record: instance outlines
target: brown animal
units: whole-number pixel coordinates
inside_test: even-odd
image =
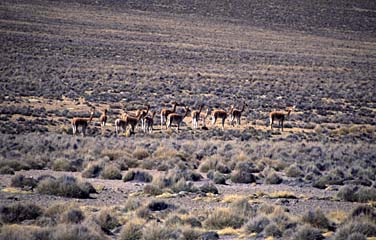
[[[86,129],[89,123],[92,121],[95,110],[95,108],[93,108],[91,109],[90,118],[78,118],[76,117],[71,120],[71,123],[73,131],[73,135],[76,135],[78,131],[78,127],[81,127],[82,134],[84,137],[86,133]]]
[[[199,110],[193,110],[191,113],[192,120],[192,124],[193,128],[198,128],[198,124],[200,117],[201,112],[203,107],[203,104],[201,104]]]
[[[285,119],[288,118],[292,110],[296,108],[295,107],[295,106],[288,108],[287,107],[287,111],[273,111],[269,113],[270,126],[273,131],[273,124],[276,119],[278,122],[279,127],[283,130],[283,124]]]
[[[153,129],[153,125],[154,121],[153,121],[155,114],[155,112],[151,112],[151,114],[145,117],[144,120],[144,127],[143,129],[145,133],[147,132],[152,133]]]
[[[167,118],[169,114],[177,112],[176,111],[176,106],[179,105],[175,102],[173,102],[173,108],[171,109],[162,109],[161,112],[161,130],[164,124],[165,126],[166,124],[166,130],[167,128]]]
[[[104,110],[102,114],[99,119],[101,124],[102,129],[105,125],[106,125],[108,117],[107,116],[107,109],[104,109]]]
[[[185,106],[185,111],[184,115],[181,115],[176,113],[172,113],[167,116],[167,127],[170,129],[173,123],[177,124],[177,131],[179,132],[181,123],[188,114],[190,111],[189,107]]]
[[[234,125],[234,121],[236,122],[239,127],[241,123],[241,116],[245,109],[245,105],[246,107],[247,105],[244,100],[243,104],[242,109],[238,110],[240,109],[233,109],[230,113],[230,123],[233,127]]]
[[[229,114],[230,113],[232,112],[233,108],[233,106],[232,105],[229,111],[230,112],[226,112],[226,111],[221,109],[215,110],[213,110],[211,114],[212,118],[212,125],[214,125],[219,117],[221,120],[222,130],[224,130],[224,126],[225,120]]]
[[[122,118],[119,118],[115,120],[115,130],[117,137],[120,129],[122,129],[123,131],[127,131],[126,130],[129,125],[131,128],[131,133],[134,133],[135,126],[136,126],[138,122],[141,118],[141,110],[137,110],[136,116],[133,116],[127,115],[125,112],[122,116]]]

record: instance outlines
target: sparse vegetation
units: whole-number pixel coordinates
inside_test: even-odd
[[[66,197],[77,198],[88,198],[90,194],[89,190],[87,188],[83,188],[77,181],[74,177],[64,176],[63,176],[59,178],[55,180],[56,179],[46,179],[39,182],[37,187],[36,189],[38,193],[45,194],[54,195]]]

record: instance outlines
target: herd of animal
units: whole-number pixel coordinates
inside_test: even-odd
[[[190,113],[192,120],[192,127],[196,130],[199,126],[200,119],[202,122],[202,127],[206,129],[206,120],[209,115],[211,116],[211,124],[215,125],[218,119],[221,121],[222,130],[224,130],[225,120],[229,118],[230,123],[233,127],[236,123],[239,127],[241,124],[241,117],[247,105],[244,101],[241,109],[237,109],[232,105],[228,111],[221,109],[210,110],[208,107],[204,113],[203,110],[204,105],[202,103],[198,110],[192,110],[187,106],[173,102],[172,109],[163,108],[160,113],[161,129],[166,128],[171,128],[174,123],[178,132],[179,132],[181,123]],[[150,107],[148,104],[146,108],[138,109],[135,114],[125,112],[121,114],[120,118],[117,118],[114,123],[116,136],[118,136],[121,131],[126,132],[129,128],[130,133],[134,133],[136,127],[140,122],[142,131],[145,133],[152,133],[156,111],[150,111]],[[85,135],[88,125],[92,122],[95,112],[95,108],[91,108],[90,118],[78,118],[76,117],[72,119],[71,123],[74,135],[78,134],[78,128],[81,128],[82,135]],[[288,118],[291,112],[295,107],[290,107],[285,111],[273,111],[269,113],[270,126],[272,130],[274,121],[278,121],[279,127],[283,130],[283,124],[285,119]],[[108,119],[107,113],[107,109],[105,109],[99,119],[102,129],[105,127]],[[184,111],[183,115],[176,112],[177,106],[183,106]]]

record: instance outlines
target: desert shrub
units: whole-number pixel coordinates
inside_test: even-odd
[[[144,227],[142,233],[142,239],[145,240],[163,240],[170,239],[172,235],[172,230],[165,226],[161,224],[155,223],[157,222],[152,222]]]
[[[230,168],[227,166],[222,164],[218,164],[216,167],[216,171],[218,171],[218,172],[223,174],[227,174],[231,173],[231,168]]]
[[[202,226],[201,220],[200,222],[197,218],[193,217],[189,217],[183,220],[185,224],[187,224],[191,226],[192,227],[196,227],[201,228]]]
[[[225,175],[221,174],[223,173],[215,172],[213,175],[213,179],[211,180],[213,180],[215,184],[219,184],[226,185],[226,179]]]
[[[237,171],[233,171],[231,175],[231,181],[235,183],[252,183],[256,181],[256,180],[255,176],[251,173],[248,172],[244,170],[235,170]]]
[[[202,240],[215,240],[219,239],[219,237],[218,233],[213,231],[208,231],[210,232],[203,232],[200,237],[199,239]]]
[[[127,171],[123,178],[123,180],[124,182],[131,181],[135,180],[141,182],[151,182],[153,179],[152,175],[144,171]]]
[[[185,226],[181,228],[181,235],[179,239],[184,240],[196,240],[200,238],[201,234],[201,232],[193,228],[188,226]]]
[[[124,208],[123,210],[127,212],[133,211],[140,207],[141,205],[140,201],[134,198],[128,198],[126,202],[124,204]]]
[[[255,173],[260,172],[260,170],[253,162],[247,161],[243,161],[245,162],[237,162],[235,167],[234,170],[247,172],[248,173]]]
[[[324,238],[319,230],[310,226],[304,225],[299,228],[293,238],[295,240],[319,240],[324,239]]]
[[[362,202],[375,201],[376,199],[376,189],[371,187],[360,187],[352,185],[347,185],[345,186],[344,186],[338,191],[337,196],[339,199],[352,202]]]
[[[95,178],[99,176],[101,171],[102,171],[102,167],[98,164],[94,163],[91,163],[85,168],[81,174],[82,177],[87,178]]]
[[[38,206],[33,204],[25,204],[17,203],[12,205],[4,206],[0,206],[0,219],[2,223],[19,223],[25,220],[29,220],[37,218],[43,214],[43,210]]]
[[[206,183],[201,186],[199,188],[200,191],[206,193],[210,193],[217,194],[219,193],[218,189],[214,184],[210,183]]]
[[[270,220],[264,215],[259,215],[254,218],[250,219],[245,225],[245,230],[248,234],[255,233],[261,233],[270,222]]]
[[[282,233],[278,226],[275,223],[271,223],[267,225],[264,229],[265,235],[268,236],[277,237],[281,237],[282,235]]]
[[[230,208],[233,209],[234,212],[240,216],[249,217],[254,215],[255,213],[255,209],[253,209],[251,205],[248,201],[248,199],[244,197],[236,200],[230,204]]]
[[[331,227],[331,225],[329,221],[324,214],[320,209],[316,209],[315,211],[309,211],[305,213],[302,217],[302,221],[309,224],[313,227],[321,229],[330,229]]]
[[[281,230],[284,230],[289,228],[293,228],[296,226],[296,222],[292,221],[290,217],[285,211],[286,210],[280,207],[276,207],[273,212],[269,215],[270,220],[277,224]]]
[[[54,227],[52,231],[52,235],[51,239],[58,240],[88,240],[86,239],[95,240],[101,240],[105,239],[104,237],[95,232],[95,230],[87,226],[79,224],[72,224],[74,225],[66,224],[61,224],[55,227]]]
[[[52,170],[57,171],[70,171],[75,172],[73,171],[78,171],[77,166],[74,165],[73,162],[67,159],[65,159],[59,158],[61,159],[56,159],[52,164]]]
[[[212,157],[208,158],[206,160],[202,161],[199,167],[200,172],[206,173],[210,170],[215,170],[218,163],[218,161],[215,157]]]
[[[179,180],[170,187],[173,192],[178,193],[183,191],[188,192],[195,192],[198,190],[194,187],[192,182],[188,182],[183,178],[182,178]]]
[[[19,225],[11,224],[13,225],[3,225],[0,229],[0,239],[3,240],[50,240],[51,238],[51,232],[50,228],[40,228],[35,226],[31,226]]]
[[[78,182],[78,186],[85,192],[88,192],[89,194],[93,193],[97,193],[97,191],[93,186],[91,183],[87,182]]]
[[[149,155],[148,151],[142,148],[137,147],[133,152],[132,155],[135,159],[141,160],[146,158],[150,156]]]
[[[25,188],[30,188],[32,189],[36,187],[38,183],[39,182],[35,179],[31,177],[25,177],[25,176],[21,174],[17,174],[11,178],[11,185],[12,187]]]
[[[7,166],[8,167],[16,171],[25,170],[29,170],[30,168],[30,167],[27,163],[17,160],[13,160],[13,159],[11,160],[0,160],[0,168]]]
[[[104,167],[103,171],[101,173],[101,177],[105,179],[115,180],[118,179],[118,180],[122,179],[122,175],[119,168],[115,165],[111,164]]]
[[[4,166],[0,168],[0,174],[7,175],[14,175],[15,173],[15,171],[11,168],[8,166]]]
[[[66,176],[62,176],[55,180],[51,179],[47,179],[40,181],[36,189],[39,193],[66,197],[77,198],[87,198],[89,197],[89,193],[86,188],[85,190],[79,185],[74,177]]]
[[[66,223],[77,224],[81,222],[85,219],[84,213],[79,209],[77,208],[73,208],[75,209],[69,209],[62,214],[61,217],[61,221],[62,223]]]
[[[175,214],[171,214],[173,215],[169,215],[167,219],[165,220],[164,224],[169,227],[175,227],[179,225],[183,225],[183,221],[180,217]]]
[[[376,222],[376,212],[374,208],[370,206],[366,205],[361,205],[363,206],[359,206],[352,210],[351,214],[350,215],[351,218],[366,218],[370,220],[372,222]]]
[[[209,215],[204,223],[205,226],[211,229],[222,229],[228,227],[236,228],[240,228],[244,222],[244,218],[243,218],[230,209],[228,208],[217,208],[209,214]]]
[[[152,213],[148,208],[149,207],[145,206],[143,207],[142,207],[136,210],[136,216],[140,218],[147,219],[149,219],[151,217]]]
[[[353,233],[349,235],[346,239],[347,240],[367,240],[367,238],[364,234],[360,233]]]
[[[101,210],[97,216],[96,215],[95,221],[106,234],[109,234],[111,231],[112,230],[117,227],[121,225],[120,224],[117,218],[113,212],[107,209],[102,209],[104,210]]]
[[[348,236],[355,233],[359,233],[364,235],[368,237],[376,236],[376,224],[366,221],[351,221],[347,223],[338,228],[334,237],[334,240],[346,240]]]
[[[161,211],[165,210],[169,208],[174,208],[174,206],[167,203],[163,201],[160,201],[154,200],[150,202],[147,206],[147,208],[151,211]]]
[[[295,178],[303,176],[303,172],[298,166],[294,164],[295,165],[292,165],[286,169],[285,174],[286,172],[286,176]]]
[[[129,222],[123,226],[121,231],[119,237],[120,240],[140,240],[142,237],[142,225],[131,223],[133,222]]]
[[[371,201],[376,201],[376,188],[370,187],[360,187],[356,193],[356,198],[358,202],[362,202],[363,203]]]
[[[275,211],[275,207],[274,206],[269,204],[264,203],[260,205],[257,212],[260,213],[266,214],[270,214],[274,212]]]
[[[143,190],[145,194],[150,194],[148,195],[156,196],[162,194],[163,192],[159,187],[153,184],[147,184],[149,185],[145,185]]]
[[[270,173],[266,176],[266,177],[264,181],[267,184],[278,184],[282,183],[283,180],[282,179],[277,173],[273,172],[272,172]]]

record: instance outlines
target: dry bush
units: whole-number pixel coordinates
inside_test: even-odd
[[[138,240],[142,239],[142,230],[143,226],[138,224],[135,224],[131,222],[128,222],[123,226],[121,231],[119,237],[120,240]]]
[[[188,182],[183,178],[182,178],[170,186],[171,190],[176,193],[183,192],[196,192],[197,190],[196,186],[195,188],[192,182]]]
[[[172,235],[172,229],[170,229],[167,227],[161,224],[159,224],[155,222],[151,222],[143,228],[142,235],[142,239],[145,240],[163,240],[170,239]]]
[[[140,207],[141,205],[140,201],[134,198],[128,198],[124,205],[124,209],[123,210],[127,212],[133,211]]]
[[[349,235],[346,239],[347,240],[367,240],[367,238],[364,234],[360,233],[353,233]]]
[[[122,179],[122,175],[120,170],[119,167],[114,164],[110,164],[112,165],[106,165],[101,173],[101,177],[104,179],[115,180],[120,180]]]
[[[318,240],[325,239],[325,238],[318,229],[314,228],[310,226],[304,225],[299,228],[293,238],[295,240]]]
[[[205,227],[212,229],[222,229],[228,227],[236,228],[240,228],[243,224],[245,220],[245,219],[240,216],[230,209],[228,208],[217,208],[211,212],[207,218],[204,223]]]
[[[348,185],[344,186],[338,191],[337,196],[339,199],[352,202],[361,202],[376,201],[376,189],[371,187],[360,187],[352,185]]]
[[[213,179],[212,179],[216,185],[217,184],[226,185],[226,181],[227,179],[225,175],[223,174],[218,172],[214,172],[213,177]]]
[[[17,174],[11,178],[11,186],[13,187],[24,188],[28,188],[32,189],[36,187],[38,185],[38,181],[35,179],[31,177],[25,177],[25,176],[21,174]]]
[[[169,204],[164,201],[156,200],[155,200],[151,201],[151,202],[147,204],[147,208],[151,211],[162,211],[167,209],[171,209],[176,208],[173,205]]]
[[[29,170],[30,168],[30,166],[25,162],[18,160],[9,160],[1,159],[0,162],[0,168],[7,166],[8,167],[16,171],[25,170]]]
[[[101,164],[97,163],[89,163],[86,167],[81,174],[82,177],[87,178],[95,178],[99,176],[102,170],[102,168]]]
[[[136,180],[134,181],[145,182],[151,182],[153,179],[152,175],[147,172],[143,171],[136,171],[130,170],[132,171],[127,171],[123,178],[123,181],[126,182]]]
[[[4,166],[0,168],[0,174],[5,175],[14,175],[15,173],[15,171],[11,168],[8,166]]]
[[[46,179],[39,182],[37,187],[36,189],[39,193],[66,197],[77,198],[88,198],[90,193],[89,192],[87,188],[83,188],[77,181],[74,177],[66,176],[62,176],[55,180],[53,179]]]
[[[293,228],[298,224],[294,221],[293,221],[283,208],[279,207],[276,207],[272,213],[268,215],[270,220],[277,224],[278,226],[281,230],[285,230],[289,228]]]
[[[60,158],[53,161],[52,166],[52,170],[57,171],[68,171],[75,172],[80,170],[82,166],[82,161],[73,161],[66,159]]]
[[[18,225],[13,224],[11,225],[5,225],[1,226],[0,231],[0,239],[3,240],[49,240],[53,238],[51,238],[52,232],[50,228],[41,228],[36,226],[32,226]]]
[[[108,209],[102,209],[97,215],[94,220],[106,234],[110,234],[113,229],[119,226],[120,226],[120,224],[114,212]]]
[[[140,160],[142,160],[148,157],[149,157],[149,153],[146,149],[138,147],[133,151],[132,155],[135,159]]]
[[[320,209],[316,209],[315,211],[309,211],[305,213],[302,217],[302,221],[305,223],[309,224],[313,227],[321,229],[330,229],[331,227],[331,225],[328,219]]]
[[[200,172],[206,173],[210,170],[215,170],[218,163],[218,155],[209,157],[203,161],[201,163],[199,167]]]
[[[352,210],[351,214],[350,215],[350,219],[364,218],[369,220],[372,222],[376,222],[376,210],[372,207],[368,205],[361,205]]]
[[[265,236],[278,237],[276,238],[282,237],[282,232],[279,228],[275,223],[271,223],[269,224],[264,228]]]
[[[84,214],[81,210],[77,208],[72,208],[74,209],[68,209],[67,211],[63,212],[60,218],[62,223],[71,224],[76,224],[80,223],[85,219],[85,215]]]
[[[264,215],[259,215],[254,218],[252,218],[246,223],[244,227],[245,231],[249,234],[254,233],[261,233],[270,222],[270,220]]]
[[[256,180],[255,176],[251,173],[245,170],[235,170],[237,171],[233,171],[231,175],[231,181],[234,183],[251,183],[256,182]]]
[[[201,232],[194,228],[188,226],[184,226],[180,228],[181,232],[181,237],[180,235],[179,239],[184,240],[195,240],[200,239],[201,233]]]
[[[235,201],[230,204],[230,208],[233,209],[234,212],[240,216],[245,217],[245,218],[252,217],[255,215],[255,211],[256,211],[251,205],[246,197],[242,197],[235,200]]]
[[[285,170],[286,176],[295,178],[303,176],[303,171],[295,164],[293,165],[292,165],[286,169]]]
[[[274,172],[271,172],[265,177],[264,182],[266,184],[278,184],[282,183],[283,180],[282,179],[278,174]]]
[[[56,240],[89,240],[87,239],[94,240],[99,240],[108,239],[103,236],[102,236],[93,229],[91,227],[80,224],[72,224],[74,225],[66,224],[60,224],[53,228],[52,231],[51,235],[52,235],[51,239]]]
[[[368,237],[372,237],[376,236],[376,224],[365,220],[361,221],[350,221],[338,228],[335,234],[334,239],[335,240],[346,240],[349,235],[356,233],[362,234]]]
[[[25,220],[30,220],[35,219],[39,217],[43,214],[43,210],[39,206],[32,204],[25,204],[18,203],[6,206],[1,206],[0,209],[0,217],[1,223],[19,223]]]
[[[203,184],[203,185],[199,187],[199,190],[204,193],[209,193],[218,194],[219,192],[217,187],[212,183],[207,183]]]
[[[147,194],[154,196],[155,196],[159,195],[163,193],[162,189],[161,189],[157,186],[153,184],[147,184],[149,185],[145,185],[143,189],[144,193]]]

